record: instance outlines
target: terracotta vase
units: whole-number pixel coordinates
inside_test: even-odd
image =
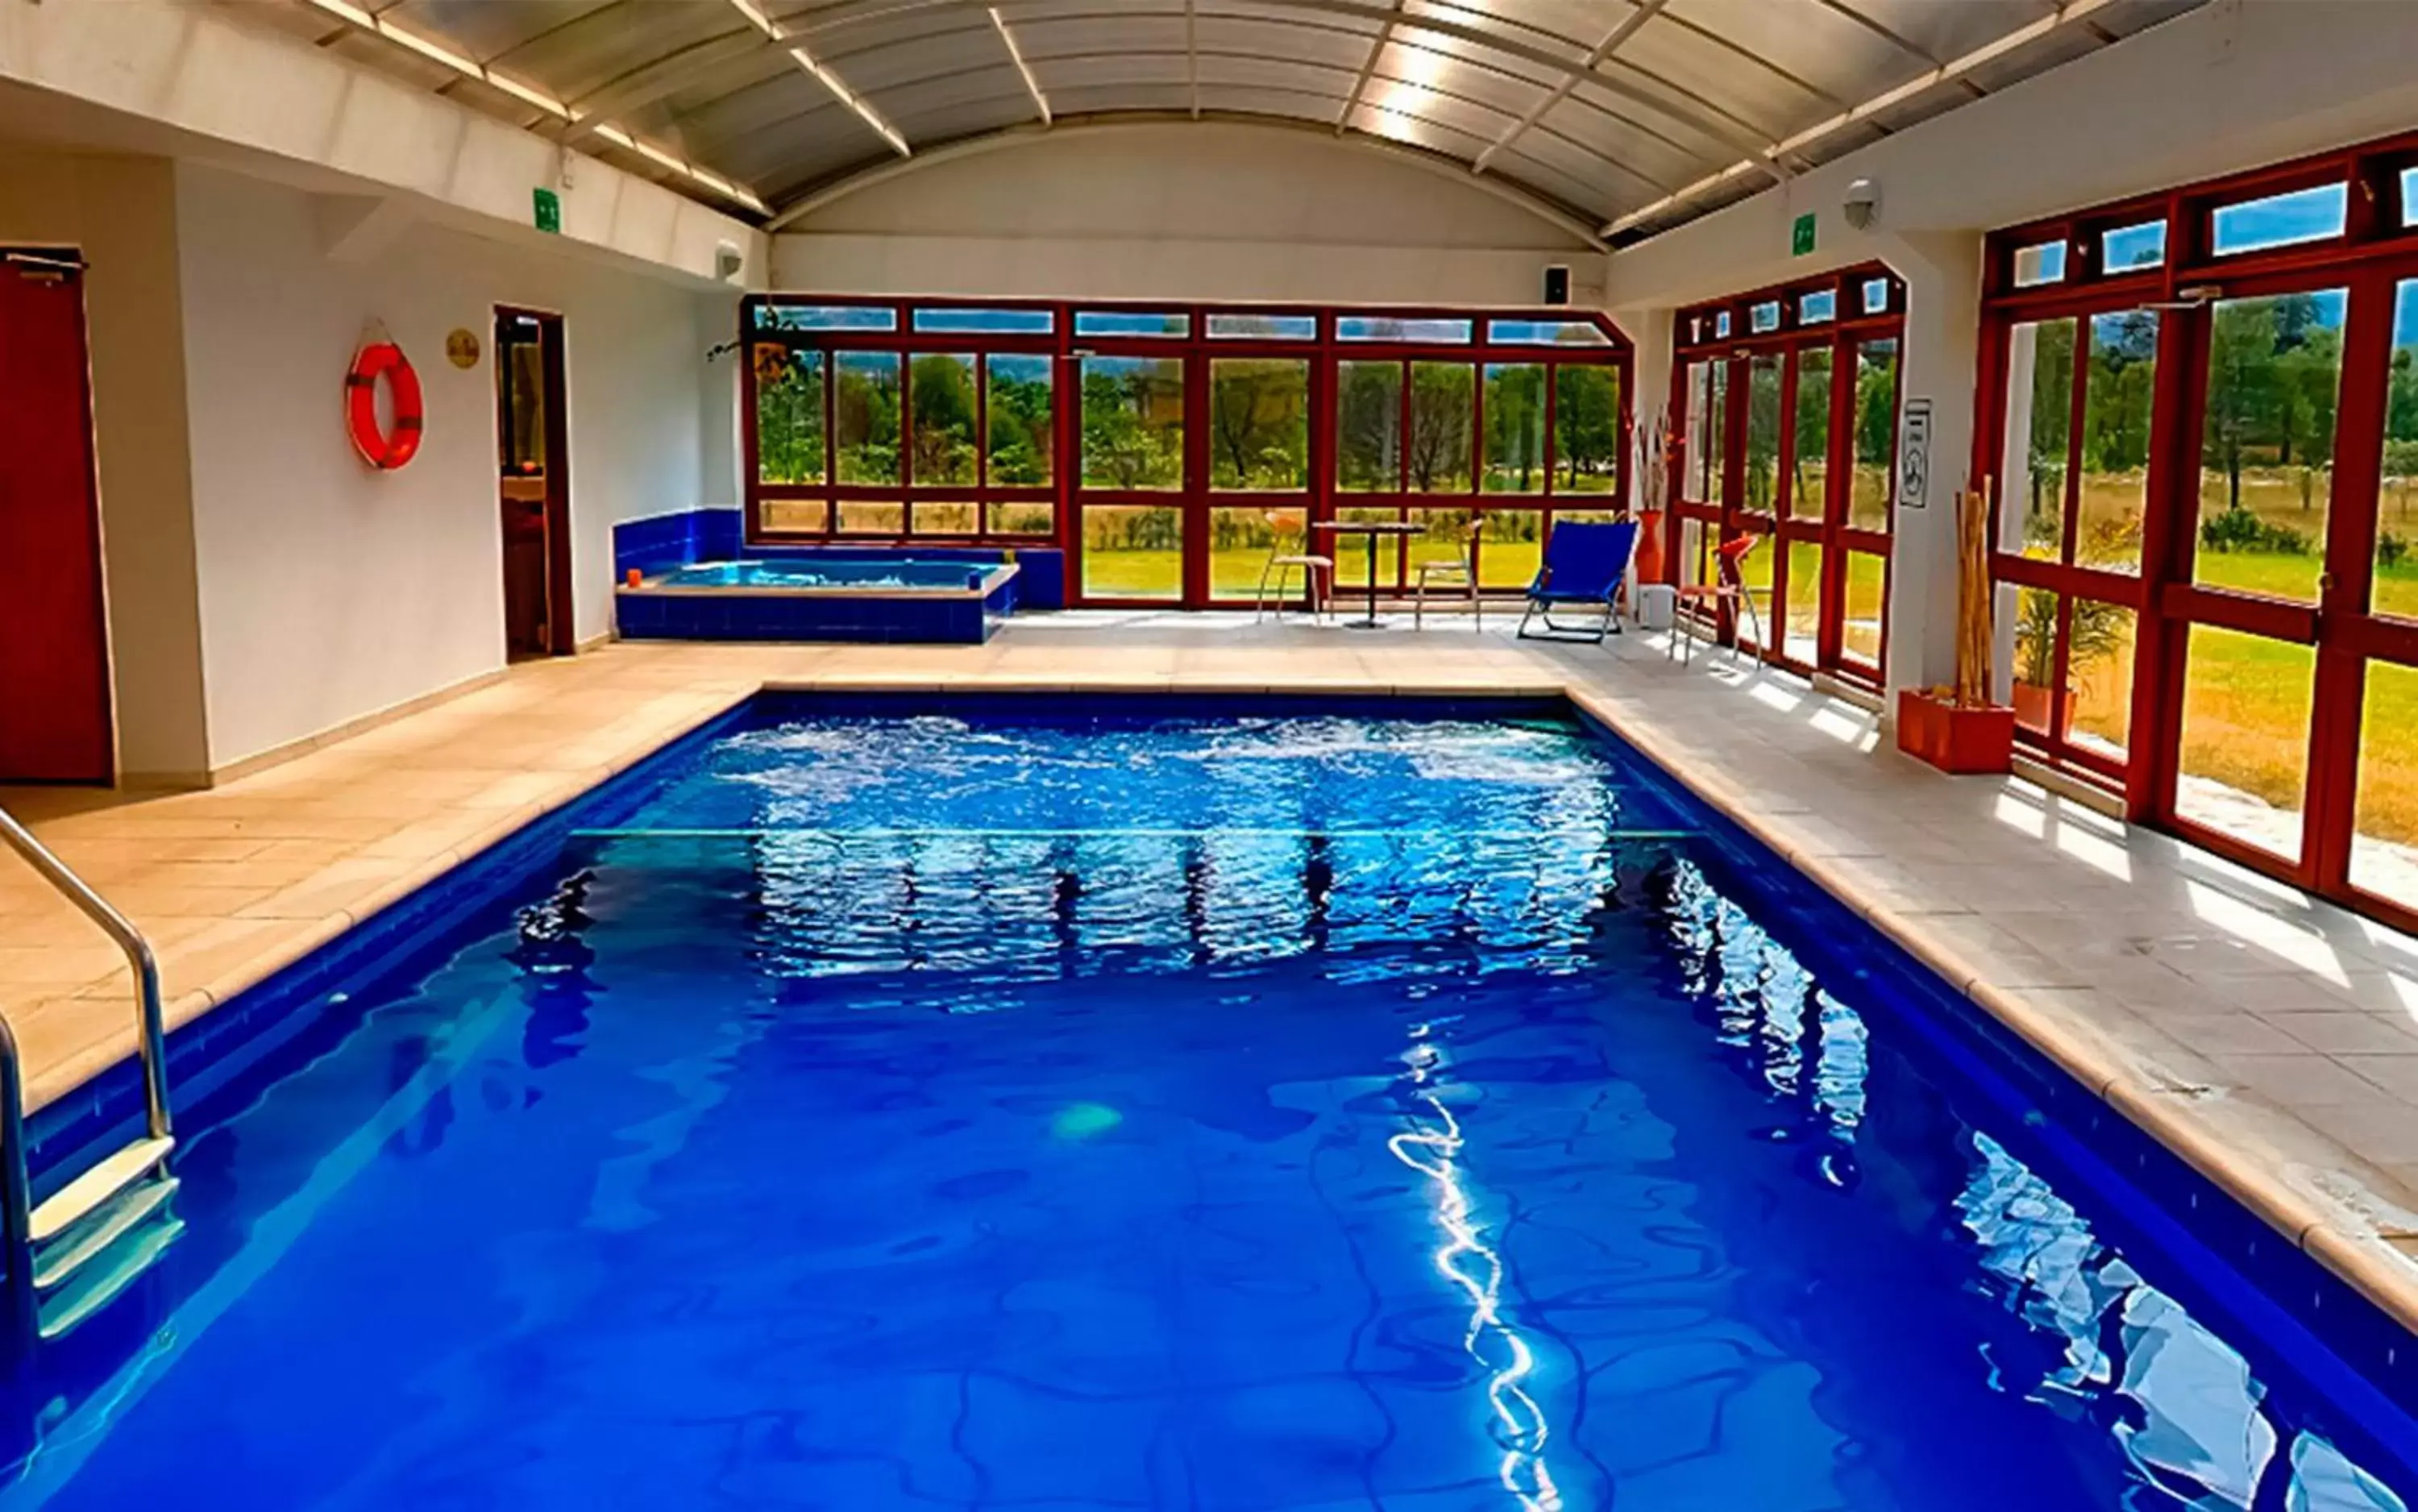
[[[1658,583],[1665,580],[1663,574],[1665,553],[1663,530],[1664,514],[1662,511],[1649,510],[1641,512],[1638,517],[1640,529],[1635,554],[1637,580],[1644,583]]]

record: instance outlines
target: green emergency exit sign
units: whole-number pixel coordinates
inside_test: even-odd
[[[1814,212],[1809,211],[1797,216],[1792,227],[1792,256],[1810,255],[1815,249],[1816,219]]]
[[[561,227],[561,208],[559,194],[551,189],[537,186],[533,191],[533,217],[536,229],[548,234],[559,234]]]

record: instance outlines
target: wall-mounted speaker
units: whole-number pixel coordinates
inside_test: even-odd
[[[1570,301],[1570,268],[1564,265],[1553,265],[1546,267],[1543,272],[1542,303],[1553,306],[1568,305]]]

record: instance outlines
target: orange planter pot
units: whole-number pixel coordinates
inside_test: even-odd
[[[2044,732],[2049,729],[2056,702],[2052,688],[2018,680],[2012,684],[2013,707],[2018,724],[2027,728]],[[2062,719],[2057,720],[2056,739],[2062,741],[2070,737],[2076,700],[2070,695],[2064,701]]]
[[[1901,692],[1896,725],[1899,749],[1952,774],[2001,774],[2010,771],[2016,710],[2011,707],[1960,708],[1912,689]]]

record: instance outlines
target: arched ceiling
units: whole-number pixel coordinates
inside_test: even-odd
[[[344,53],[772,223],[849,179],[956,143],[1087,117],[1258,118],[1373,139],[1495,180],[1553,214],[1623,239],[1679,222],[1896,130],[2089,53],[2206,0],[223,0]]]

